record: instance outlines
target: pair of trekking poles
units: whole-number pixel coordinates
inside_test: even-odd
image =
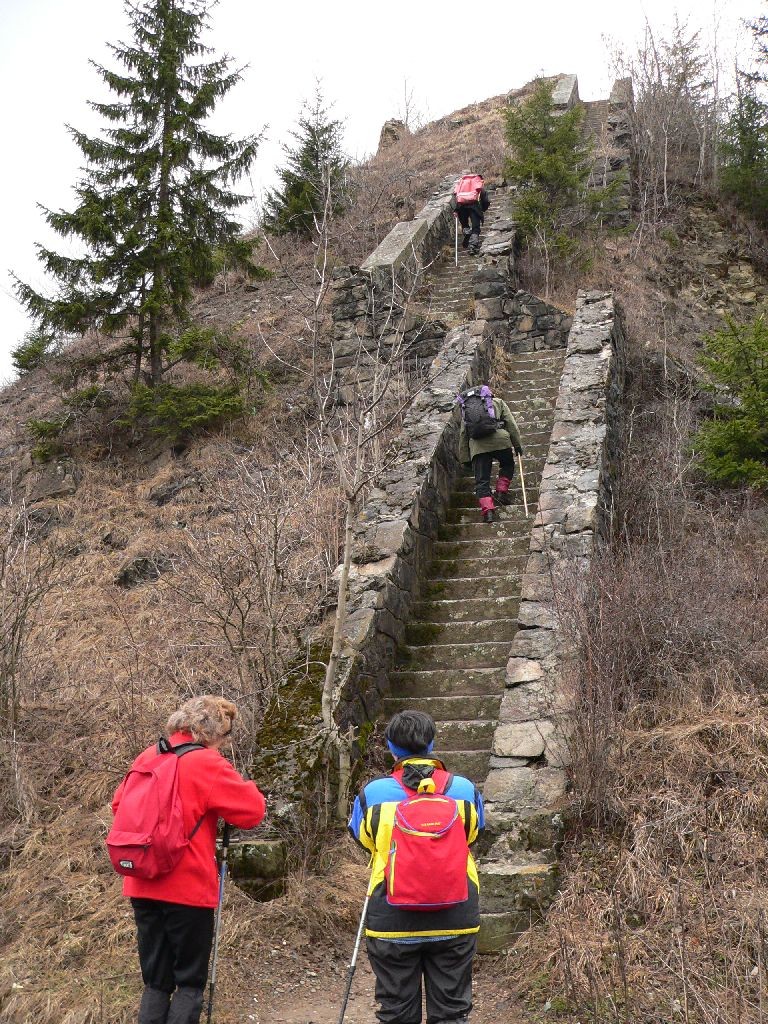
[[[214,940],[210,973],[208,1005],[207,1010],[207,1024],[211,1024],[215,993],[217,965],[224,891],[225,883],[228,867],[228,850],[230,842],[231,826],[225,822],[222,839],[222,850],[219,871],[219,892],[215,918]]]
[[[209,994],[207,1012],[207,1024],[211,1024],[215,993],[217,964],[224,890],[228,866],[228,851],[230,840],[231,826],[225,823],[222,840],[222,852],[219,873],[219,896],[216,910],[213,948],[209,987]],[[348,970],[346,987],[340,1012],[339,1024],[343,1024],[357,962],[370,897],[366,895],[358,929],[352,957]]]

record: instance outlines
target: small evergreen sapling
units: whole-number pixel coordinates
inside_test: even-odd
[[[726,485],[748,484],[760,488],[768,487],[768,325],[762,315],[749,324],[739,324],[729,319],[726,327],[705,338],[705,351],[700,360],[712,379],[709,389],[716,395],[713,418],[701,426],[693,441],[693,446],[705,475],[714,482]]]
[[[511,151],[506,163],[506,174],[519,188],[515,201],[515,217],[529,244],[539,251],[544,263],[547,292],[553,266],[558,262],[584,258],[579,238],[590,224],[596,224],[616,207],[616,195],[621,183],[618,178],[606,188],[589,188],[589,182],[592,159],[589,147],[582,142],[581,129],[583,110],[578,106],[564,112],[556,112],[553,101],[553,82],[539,80],[525,102],[508,110],[506,117],[506,139]]]
[[[282,186],[267,194],[263,222],[264,230],[279,235],[294,232],[306,238],[312,237],[323,218],[325,205],[329,206],[328,213],[333,216],[345,209],[346,161],[342,151],[343,124],[330,118],[321,92],[318,88],[311,106],[306,103],[298,122],[297,130],[291,133],[297,145],[283,147],[287,159],[285,167],[278,172]]]
[[[737,93],[729,116],[722,130],[721,153],[723,162],[720,179],[721,190],[727,195],[732,197],[740,208],[764,225],[768,222],[768,106],[758,96],[755,83],[744,75],[738,75]]]

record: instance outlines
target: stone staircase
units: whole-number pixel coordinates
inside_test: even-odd
[[[512,228],[510,194],[506,188],[500,188],[489,194],[491,205],[486,213],[481,233],[482,250],[480,256],[473,256],[461,247],[462,233],[459,227],[458,266],[454,260],[454,239],[446,249],[444,258],[429,274],[427,280],[416,295],[418,311],[430,320],[442,320],[449,324],[466,322],[473,319],[473,275],[486,264],[482,256],[504,235],[499,232],[508,232]]]
[[[609,110],[609,104],[607,100],[599,100],[583,103],[584,111],[584,116],[581,127],[582,134],[585,139],[591,138],[593,144],[599,144],[604,134]]]
[[[537,506],[539,485],[549,445],[555,402],[564,359],[563,350],[547,350],[508,357],[509,377],[499,393],[509,404],[523,437],[529,518],[525,518],[519,479],[515,478],[511,492],[515,503],[499,510],[495,524],[481,522],[470,475],[459,479],[447,519],[441,528],[429,579],[424,580],[391,683],[391,695],[384,706],[387,713],[413,706],[431,713],[438,726],[436,750],[452,770],[482,784],[489,770],[493,733],[496,726],[510,648],[516,631],[521,579],[528,552],[531,527]]]

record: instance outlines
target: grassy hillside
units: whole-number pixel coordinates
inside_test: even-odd
[[[229,270],[196,298],[198,321],[230,332],[248,356],[247,414],[220,431],[175,440],[127,434],[115,421],[128,381],[110,381],[115,403],[86,415],[69,449],[78,481],[74,495],[24,504],[42,466],[32,462],[28,421],[48,418],[60,407],[62,360],[28,375],[1,393],[0,451],[6,560],[0,590],[1,622],[23,640],[23,658],[2,670],[14,686],[1,709],[5,724],[0,749],[0,1021],[46,1024],[119,1024],[131,1020],[139,986],[131,921],[103,851],[111,794],[130,757],[161,729],[169,710],[191,693],[223,689],[245,712],[235,743],[235,763],[247,769],[268,749],[259,779],[273,799],[280,793],[282,757],[295,753],[294,712],[317,716],[317,628],[339,556],[339,489],[329,456],[315,432],[306,379],[305,317],[312,278],[312,247],[281,240],[255,253],[275,277],[254,285]],[[521,1021],[759,1021],[765,984],[764,913],[765,758],[768,747],[763,692],[768,665],[766,575],[768,509],[759,493],[711,490],[698,478],[689,448],[692,426],[707,410],[695,363],[702,336],[729,314],[747,318],[768,293],[758,243],[737,217],[693,191],[653,232],[610,232],[597,238],[588,271],[558,278],[551,300],[572,309],[576,286],[613,287],[626,316],[631,368],[624,482],[614,544],[581,587],[562,582],[566,622],[580,651],[570,682],[578,706],[574,796],[560,895],[545,924],[531,932],[509,956],[480,968],[479,1024],[515,1013]],[[250,1019],[306,1020],[314,997],[338,987],[340,954],[351,941],[366,869],[312,801],[299,818],[274,814],[272,828],[288,836],[294,852],[287,896],[268,905],[255,904],[232,887],[225,910],[219,1024]],[[357,202],[334,230],[334,263],[359,264],[395,222],[415,212],[443,175],[479,165],[490,180],[502,171],[502,95],[425,126],[356,170]],[[115,343],[88,337],[67,358]],[[524,287],[537,288],[537,268],[529,265]],[[334,1019],[330,1003],[314,1020]],[[371,1006],[357,1004],[361,1022]]]

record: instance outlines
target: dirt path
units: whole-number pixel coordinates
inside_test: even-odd
[[[220,981],[223,1000],[216,1024],[337,1024],[346,975],[347,961],[329,951],[306,947],[297,951],[273,946],[258,977],[254,977],[252,986],[242,986],[243,979],[222,977]],[[475,971],[473,1024],[526,1024],[528,1018],[516,1008],[515,1000],[494,969],[498,964],[493,958],[477,958]],[[359,959],[344,1024],[375,1024],[374,980],[363,949]],[[239,990],[236,995],[230,986],[236,986]]]

